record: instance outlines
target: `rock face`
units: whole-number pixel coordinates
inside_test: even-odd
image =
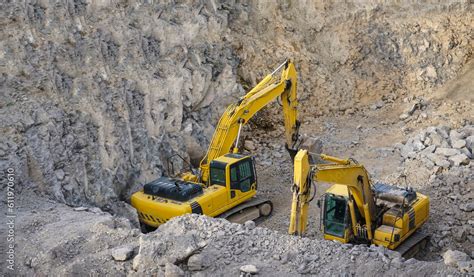
[[[19,185],[47,194],[60,201],[75,205],[90,203],[103,207],[112,200],[125,199],[142,184],[164,174],[167,157],[176,152],[196,162],[204,152],[213,132],[213,127],[227,104],[236,100],[274,66],[289,57],[295,59],[300,75],[299,94],[306,104],[301,108],[327,112],[332,109],[354,111],[363,108],[367,99],[376,99],[375,109],[383,109],[380,98],[396,99],[405,89],[416,92],[442,84],[456,75],[472,53],[470,41],[470,6],[467,2],[449,1],[442,4],[381,5],[378,1],[353,4],[339,3],[263,3],[252,1],[233,3],[210,1],[183,1],[178,4],[149,1],[111,5],[106,1],[76,1],[72,4],[52,1],[35,1],[24,4],[13,1],[1,3],[0,84],[0,127],[3,137],[0,146],[0,172],[9,167],[17,169]],[[472,148],[472,137],[466,140],[466,148]],[[390,91],[390,95],[377,95],[381,91]],[[179,169],[181,161],[175,160],[175,168]]]
[[[186,5],[162,4],[112,5],[94,1],[79,1],[76,5],[51,1],[26,3],[1,3],[2,25],[0,51],[0,129],[2,133],[0,171],[12,167],[18,171],[18,180],[61,201],[77,205],[85,201],[102,206],[114,199],[127,198],[128,193],[139,188],[139,184],[160,176],[165,169],[166,157],[175,152],[185,156],[190,147],[207,144],[220,111],[234,98],[242,94],[243,90],[236,80],[238,58],[232,47],[228,47],[220,40],[227,34],[229,17],[228,12],[209,3],[205,5],[190,0]],[[179,161],[174,165],[179,169]]]

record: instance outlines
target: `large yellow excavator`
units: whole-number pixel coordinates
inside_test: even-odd
[[[259,83],[236,103],[229,105],[219,121],[205,157],[201,161],[199,169],[195,172],[191,171],[183,173],[175,177],[162,177],[144,185],[144,189],[132,194],[131,203],[137,210],[140,222],[146,226],[156,227],[173,217],[189,213],[203,214],[214,217],[219,216],[235,222],[243,222],[270,215],[273,208],[272,204],[269,200],[256,197],[257,187],[257,174],[253,157],[241,154],[239,148],[239,139],[242,128],[252,117],[257,112],[279,97],[284,115],[284,122],[286,133],[286,148],[294,157],[299,140],[298,132],[300,124],[297,118],[297,74],[293,63],[287,60]],[[280,78],[276,74],[281,70]]]
[[[309,203],[314,199],[315,188],[312,182],[323,182],[333,184],[318,202],[321,212],[320,218],[325,239],[339,241],[345,243],[357,243],[374,244],[398,251],[405,257],[411,257],[417,253],[419,249],[425,247],[429,237],[418,230],[427,221],[429,214],[429,197],[408,188],[403,188],[381,183],[373,184],[364,166],[359,164],[354,159],[341,159],[321,154],[319,158],[330,163],[310,165],[307,150],[299,150],[294,159],[294,174],[293,195],[289,230],[290,234],[302,235],[306,229]]]

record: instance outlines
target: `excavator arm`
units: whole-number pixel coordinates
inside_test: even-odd
[[[351,216],[354,223],[355,221],[354,207],[358,209],[360,214],[365,218],[369,239],[372,239],[371,224],[374,219],[375,211],[375,205],[374,200],[370,186],[370,179],[368,173],[364,167],[351,160],[340,159],[322,154],[321,158],[332,163],[326,164],[310,165],[308,161],[308,152],[301,149],[295,157],[294,164],[294,173],[293,200],[291,210],[289,233],[301,235],[305,230],[307,219],[307,213],[309,202],[312,181],[341,184],[347,186],[350,195],[352,196],[349,205],[351,209]],[[353,197],[355,205],[351,202]]]
[[[218,157],[231,152],[236,153],[239,151],[238,144],[240,133],[242,128],[255,114],[272,101],[280,96],[284,115],[286,145],[290,152],[294,148],[298,138],[299,123],[297,120],[297,76],[294,64],[287,60],[274,71],[268,75],[256,86],[244,96],[240,98],[238,102],[230,105],[221,117],[219,121],[206,154],[200,163],[201,179],[202,183],[207,183],[209,176],[209,165],[211,161]],[[275,74],[283,67],[280,78]]]

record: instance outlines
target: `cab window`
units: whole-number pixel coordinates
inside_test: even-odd
[[[251,186],[255,181],[255,178],[253,172],[252,159],[246,159],[231,166],[231,189],[241,190],[242,192],[246,192],[250,190]]]
[[[325,233],[340,237],[344,237],[344,232],[346,228],[347,204],[346,198],[335,196],[327,193],[325,201],[325,214],[324,219]]]
[[[231,182],[236,182],[238,181],[237,174],[237,167],[233,166],[235,167],[231,167]]]
[[[212,161],[210,167],[210,184],[213,185],[218,185],[225,186],[226,184],[226,174],[225,169],[226,165],[227,164],[218,162]]]

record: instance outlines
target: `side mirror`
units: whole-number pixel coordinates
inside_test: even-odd
[[[318,208],[321,208],[321,200],[319,199],[318,198],[317,203]]]

